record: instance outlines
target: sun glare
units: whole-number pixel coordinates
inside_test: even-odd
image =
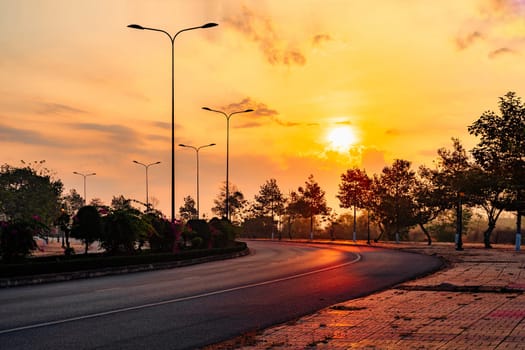
[[[328,145],[330,149],[341,153],[345,153],[349,151],[352,146],[357,142],[357,137],[355,131],[349,126],[339,126],[341,127],[336,127],[330,130],[327,136]]]

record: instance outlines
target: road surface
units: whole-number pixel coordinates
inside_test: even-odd
[[[438,258],[396,251],[356,246],[314,245],[252,241],[247,242],[254,254],[240,258],[180,268],[14,288],[0,289],[0,349],[192,349],[231,338],[237,335],[293,319],[337,303],[372,293],[438,268],[442,262]]]

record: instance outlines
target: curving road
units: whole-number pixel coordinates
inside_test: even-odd
[[[0,349],[193,349],[230,338],[240,334],[290,320],[340,302],[365,295],[439,268],[442,261],[433,257],[390,250],[353,246],[317,245],[253,241],[248,244],[254,253],[245,257],[174,269],[6,289],[0,289]]]

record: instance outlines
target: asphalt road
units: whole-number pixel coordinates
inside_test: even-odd
[[[285,244],[251,241],[249,245],[254,254],[240,258],[174,269],[14,288],[0,289],[0,349],[192,349],[231,338],[240,334],[290,320],[336,303],[369,294],[438,268],[442,262],[438,258],[390,250],[351,246]]]

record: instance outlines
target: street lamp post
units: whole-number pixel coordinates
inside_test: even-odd
[[[226,204],[225,202],[226,208],[226,217],[229,221],[230,218],[229,205],[229,122],[231,117],[235,114],[253,112],[253,109],[247,109],[242,111],[238,111],[227,114],[224,112],[219,110],[215,110],[207,107],[202,107],[202,109],[213,112],[219,113],[225,116],[227,120],[227,141],[226,164]]]
[[[85,174],[74,171],[73,174],[79,175],[83,177],[83,181],[84,197],[84,205],[86,205],[87,198],[86,195],[86,177],[91,176],[97,175],[95,174],[97,173],[93,173]]]
[[[462,233],[462,229],[463,225],[462,220],[462,199],[465,195],[464,192],[458,192],[457,195],[458,203],[457,201],[456,216],[456,250],[461,251],[463,250]]]
[[[199,150],[206,147],[210,147],[215,145],[215,143],[211,143],[211,144],[204,145],[197,147],[189,145],[181,144],[178,145],[181,147],[194,149],[196,153],[196,181],[197,211],[197,218],[199,218],[199,166]]]
[[[219,24],[213,23],[207,23],[201,26],[186,28],[178,31],[172,36],[167,32],[163,30],[154,28],[144,27],[140,25],[136,24],[131,24],[126,27],[134,29],[155,31],[160,32],[166,34],[169,38],[171,42],[171,112],[171,173],[171,220],[174,221],[175,219],[175,153],[174,130],[174,42],[177,36],[181,33],[187,31],[198,29],[203,29],[217,26]]]
[[[145,170],[146,180],[146,211],[150,210],[149,209],[149,202],[148,183],[148,170],[150,166],[156,165],[162,163],[159,161],[153,163],[147,164],[146,164],[133,160],[134,163],[144,166]]]

